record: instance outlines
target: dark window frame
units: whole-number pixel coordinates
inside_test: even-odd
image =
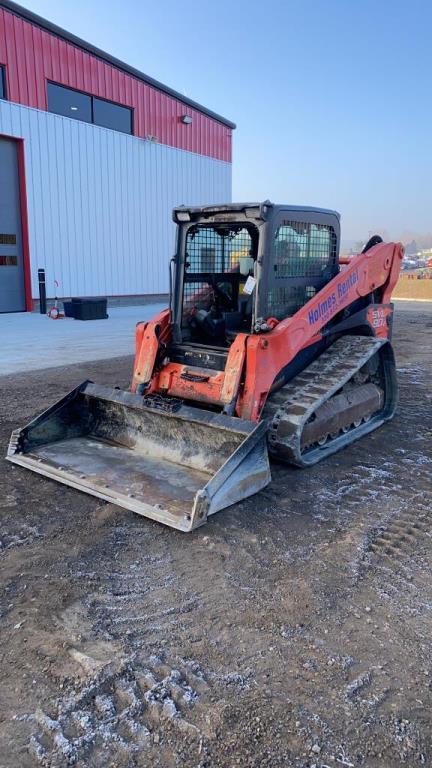
[[[312,277],[319,277],[323,269],[327,267],[333,267],[337,261],[337,243],[336,234],[332,225],[284,219],[280,221],[275,231],[272,248],[272,258],[274,273],[278,272],[278,267],[282,267],[281,272],[273,276],[277,279],[284,279]],[[296,256],[285,254],[285,270],[283,269],[284,259],[281,246],[285,243],[297,252]],[[328,237],[328,248],[323,238],[320,233],[326,233]],[[284,237],[279,237],[281,230],[287,230]],[[302,244],[297,240],[306,237],[306,242]]]
[[[65,90],[74,92],[87,97],[90,99],[90,107],[91,119],[90,121],[82,120],[71,115],[68,117],[89,124],[94,125],[128,135],[135,135],[134,131],[135,125],[134,115],[135,111],[134,107],[129,106],[112,100],[103,98],[87,92],[47,79],[46,84],[47,112],[48,111],[52,114],[58,114],[60,113],[51,112],[48,107],[48,102],[49,96],[48,92],[49,84]],[[130,132],[122,131],[116,128],[111,128],[107,126],[102,126],[94,121],[94,99],[105,102],[111,105],[116,106],[129,111],[130,115],[130,124],[131,128]]]
[[[264,313],[281,320],[292,316],[308,302],[336,273],[338,269],[337,246],[337,235],[333,224],[324,222],[298,219],[294,216],[279,218],[272,234]],[[284,237],[278,237],[285,230]],[[323,238],[321,233],[326,233],[327,237]],[[301,243],[302,238],[306,239]]]
[[[68,86],[51,81],[47,81],[47,110],[52,114],[57,114],[68,117],[89,124],[93,124],[93,117],[92,98],[91,94],[89,94],[78,89],[72,88]],[[75,118],[73,114],[67,115],[62,113],[51,111],[49,108],[49,85],[55,86],[55,88],[62,89],[63,91],[67,91],[79,94],[79,95],[84,96],[89,100],[90,114],[90,120],[83,120],[76,116]]]
[[[1,90],[3,91],[2,95],[0,90],[0,99],[5,100],[7,100],[7,93],[6,72],[6,66],[2,64],[0,64],[0,82],[2,87]]]
[[[110,130],[116,130],[127,135],[134,135],[134,108],[108,99],[102,98],[98,96],[91,96],[92,114],[92,121],[94,125],[99,125],[99,127],[107,127],[95,122],[94,117],[94,101],[104,102],[110,105],[116,106],[128,111],[130,115],[130,132],[123,131],[113,128]]]
[[[259,233],[258,228],[254,222],[244,221],[234,221],[222,226],[222,232],[216,232],[219,228],[217,222],[205,223],[201,221],[197,223],[192,223],[185,229],[184,252],[181,293],[180,328],[184,334],[187,329],[187,310],[192,307],[187,304],[193,301],[196,293],[198,303],[202,302],[200,308],[206,308],[205,303],[208,299],[208,291],[212,284],[221,287],[224,283],[229,285],[228,295],[234,305],[238,305],[240,284],[245,283],[249,275],[241,271],[240,262],[240,253],[247,258],[255,263],[258,257],[258,249]],[[240,234],[240,242],[233,243],[238,250],[234,251],[230,250],[229,235],[230,230],[237,233],[232,238],[233,242]],[[228,244],[228,251],[218,253],[216,247],[222,245],[222,240],[224,248]],[[203,249],[214,250],[214,254],[202,254]],[[195,250],[192,245],[194,237],[198,238]],[[214,248],[212,249],[212,236],[213,232],[215,236]],[[233,255],[237,255],[238,261],[232,262]],[[249,295],[244,295],[243,299],[247,302]],[[253,305],[255,302],[255,291],[252,297]],[[200,298],[199,294],[204,288],[204,293]],[[205,239],[200,244],[200,235]],[[217,241],[216,236],[220,238],[221,242]]]

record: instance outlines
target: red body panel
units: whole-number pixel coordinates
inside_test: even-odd
[[[21,226],[23,261],[24,283],[25,309],[28,311],[33,311],[33,301],[31,291],[31,275],[30,260],[29,237],[28,219],[27,210],[27,201],[25,171],[25,163],[24,140],[5,134],[0,134],[0,138],[2,137],[15,142],[17,146],[17,158],[19,189]]]
[[[26,311],[33,311],[33,304],[31,288],[31,273],[30,258],[29,235],[27,208],[27,195],[26,190],[25,165],[24,140],[17,139],[18,155],[18,172],[19,178],[20,200],[21,225],[22,233],[23,268],[24,272],[24,286]]]
[[[160,345],[168,341],[170,337],[170,314],[168,309],[163,311],[150,322],[138,323],[136,328],[135,347],[134,374],[131,389],[134,393],[138,384],[148,383],[152,378]]]
[[[110,100],[134,109],[134,134],[140,137],[153,136],[160,143],[230,162],[232,130],[227,126],[125,72],[118,68],[105,62],[76,46],[0,7],[0,62],[6,69],[7,98],[14,102],[43,110],[47,109],[47,80],[84,91],[89,94]],[[186,125],[181,122],[181,117],[186,114],[192,116],[192,124]]]
[[[205,371],[200,380],[192,380],[196,369],[189,371],[187,366],[176,363],[157,364],[157,357],[161,342],[169,341],[169,317],[168,310],[153,321],[137,326],[137,351],[132,388],[134,392],[139,383],[151,382],[146,391],[162,393],[200,402],[225,406],[236,398],[236,414],[244,419],[258,421],[268,395],[281,370],[292,361],[301,350],[320,340],[322,328],[336,315],[360,298],[376,292],[380,299],[368,309],[366,316],[372,334],[386,339],[389,335],[389,316],[393,313],[389,303],[400,272],[403,249],[400,244],[381,243],[352,259],[346,267],[293,316],[282,321],[266,334],[239,334],[230,348],[224,372]]]

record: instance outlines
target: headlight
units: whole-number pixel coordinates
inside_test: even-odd
[[[190,213],[187,211],[178,211],[177,209],[176,214],[177,221],[182,222],[186,222],[190,221]]]

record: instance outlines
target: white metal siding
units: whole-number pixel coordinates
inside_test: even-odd
[[[172,208],[178,204],[197,205],[231,201],[231,164],[9,102],[0,100],[0,134],[24,138],[26,179],[33,297],[37,297],[37,268],[46,268],[48,296],[53,294],[55,278],[60,284],[58,296],[106,295],[113,296],[166,293],[168,289],[168,263],[174,247],[174,225],[171,219]]]

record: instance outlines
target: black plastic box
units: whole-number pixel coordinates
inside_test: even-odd
[[[63,301],[63,305],[65,317],[73,318],[75,317],[73,308],[73,304],[72,301]]]
[[[72,298],[72,304],[73,316],[78,320],[89,320],[104,319],[108,318],[107,309],[107,298],[97,297],[88,297],[86,298]]]

